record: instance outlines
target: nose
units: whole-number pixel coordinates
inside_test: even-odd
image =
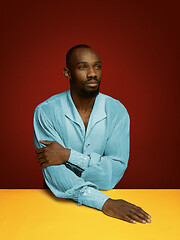
[[[88,78],[93,77],[93,79],[96,75],[96,73],[92,67],[91,66],[88,70],[87,76]]]

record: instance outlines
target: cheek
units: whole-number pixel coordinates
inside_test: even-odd
[[[83,86],[85,81],[86,81],[86,76],[85,78],[84,74],[80,73],[82,74],[78,73],[80,74],[73,74],[72,77],[72,84],[73,84],[79,87]]]
[[[98,78],[101,79],[102,75],[102,71],[99,71],[97,74]]]
[[[86,75],[85,71],[80,71],[82,72],[77,72],[75,75],[75,79],[79,82],[84,82],[86,79]]]

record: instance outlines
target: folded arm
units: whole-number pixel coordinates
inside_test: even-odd
[[[79,205],[83,204],[97,209],[102,210],[104,203],[109,197],[105,194],[99,191],[97,185],[89,181],[86,181],[76,175],[74,172],[67,168],[65,164],[60,164],[62,165],[49,166],[42,169],[44,177],[46,183],[50,189],[57,197],[74,199],[73,200],[78,202]],[[45,139],[49,141],[57,141],[60,145],[65,146],[61,138],[55,130],[52,124],[48,120],[45,114],[41,110],[37,108],[34,114],[34,141],[36,149],[39,149],[45,147],[39,140]]]
[[[56,142],[43,141],[44,145],[49,145],[48,148],[42,148],[37,151],[44,151],[44,153],[39,153],[38,155],[39,161],[43,168],[52,165],[57,165],[65,163],[66,165],[70,164],[75,167],[80,168],[82,173],[81,177],[86,181],[90,181],[94,183],[101,189],[106,190],[111,189],[119,182],[123,175],[127,167],[128,160],[129,156],[129,116],[126,110],[123,116],[118,114],[115,122],[114,127],[107,141],[103,157],[99,154],[93,152],[88,155],[83,154],[72,149],[67,149],[62,146]],[[60,144],[64,145],[61,139]],[[57,135],[56,137],[57,141],[58,139]]]

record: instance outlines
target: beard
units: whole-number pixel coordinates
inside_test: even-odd
[[[98,88],[92,89],[87,90],[85,87],[81,89],[81,92],[83,96],[87,98],[91,98],[96,97],[99,93],[99,85]]]
[[[95,78],[89,78],[83,85],[81,89],[81,92],[83,96],[87,98],[91,98],[96,97],[99,93],[99,91],[101,79],[99,80],[98,81],[97,77],[93,77]],[[87,88],[87,84],[92,80],[97,82],[97,86],[93,88],[94,87],[90,88]]]
[[[86,84],[91,80],[93,80],[91,79],[86,81],[85,83],[78,86],[78,85],[75,80],[74,82],[71,78],[70,80],[70,84],[71,88],[76,89],[75,91],[79,93],[78,94],[85,98],[92,98],[96,97],[99,93],[101,78],[100,80],[94,79],[95,80],[97,81],[97,85],[96,87],[88,88]]]

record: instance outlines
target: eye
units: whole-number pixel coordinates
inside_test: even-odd
[[[85,65],[82,65],[78,68],[83,70],[87,67]]]
[[[101,69],[101,65],[95,65],[96,70],[97,69]]]

